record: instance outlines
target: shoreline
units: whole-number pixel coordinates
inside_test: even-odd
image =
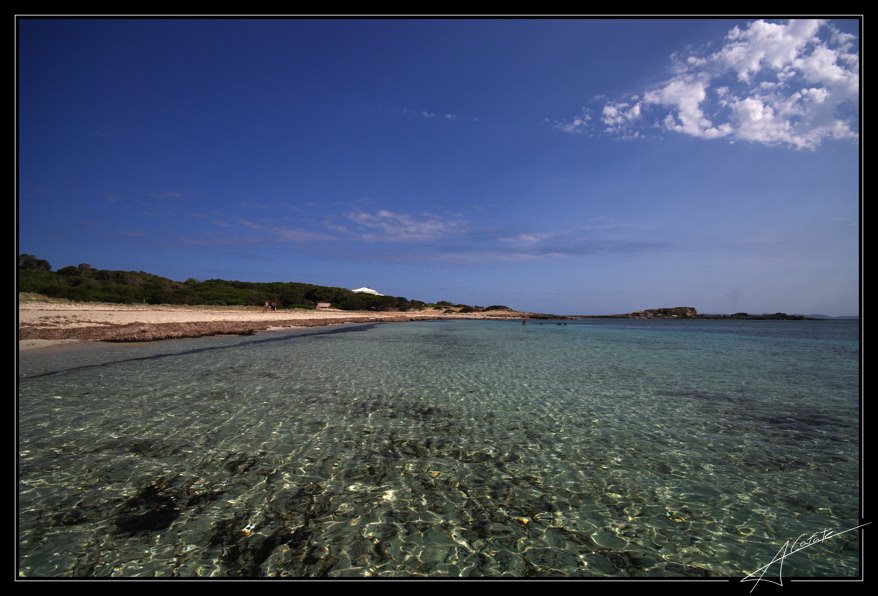
[[[25,300],[18,303],[18,351],[83,342],[126,343],[202,337],[217,335],[247,335],[288,328],[303,328],[355,323],[375,323],[438,320],[520,320],[526,317],[535,322],[543,320],[612,319],[635,319],[648,318],[629,315],[570,315],[566,317],[519,311],[501,310],[460,313],[434,308],[406,311],[346,311],[337,309],[305,310],[296,309],[262,312],[262,307],[224,306],[146,305],[127,304],[58,302],[50,300]],[[648,320],[721,320],[810,319],[806,317],[785,315],[781,316],[751,315],[745,317],[738,315],[698,315],[691,317],[649,317]]]
[[[37,301],[19,302],[18,342],[20,350],[29,350],[69,343],[99,341],[116,343],[153,341],[221,335],[252,335],[260,332],[288,328],[301,328],[354,323],[403,322],[425,320],[500,320],[519,319],[532,314],[515,311],[488,311],[472,313],[447,313],[438,309],[398,312],[344,311],[335,309],[262,312],[261,307],[231,307],[109,304],[105,303],[60,303]]]

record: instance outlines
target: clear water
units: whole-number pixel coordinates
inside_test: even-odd
[[[79,345],[20,353],[19,377],[19,573],[23,576],[704,576],[742,576],[769,562],[784,542],[828,528],[841,531],[859,524],[858,422],[859,334],[857,323],[836,321],[592,321],[566,324],[462,321],[405,323],[123,345]],[[794,554],[784,564],[784,576],[852,577],[860,574],[858,532],[851,532]]]

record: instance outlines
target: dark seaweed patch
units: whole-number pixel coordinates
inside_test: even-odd
[[[173,521],[179,517],[180,512],[174,505],[171,499],[155,501],[154,508],[142,513],[130,515],[121,515],[116,518],[115,522],[119,532],[123,534],[132,534],[162,530],[170,526]]]
[[[235,548],[226,550],[230,557],[226,560],[228,564],[228,571],[230,576],[258,576],[263,575],[260,567],[272,553],[276,549],[282,544],[290,542],[293,536],[289,529],[281,527],[268,536],[255,535],[241,541]]]
[[[175,453],[178,449],[170,446],[157,439],[114,439],[97,445],[90,453],[96,453],[104,451],[119,451],[128,452],[136,455],[154,457]]]
[[[53,525],[58,526],[73,526],[82,524],[90,521],[79,508],[70,511],[58,514],[53,519]]]
[[[224,491],[220,490],[216,490],[203,493],[193,494],[186,499],[184,506],[188,508],[201,506],[216,500],[224,494]]]
[[[164,493],[177,478],[158,480],[144,487],[133,497],[124,504],[121,511],[114,521],[118,532],[122,534],[134,534],[157,531],[167,528],[180,516],[181,511],[174,498]]]

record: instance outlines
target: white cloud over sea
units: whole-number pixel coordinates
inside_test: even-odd
[[[475,220],[463,213],[416,213],[379,209],[366,211],[357,209],[344,212],[316,214],[312,218],[246,219],[215,220],[211,217],[199,217],[209,225],[196,232],[176,239],[183,246],[274,245],[296,245],[296,252],[315,252],[325,257],[339,254],[362,261],[472,263],[545,261],[568,257],[621,254],[626,255],[672,249],[671,245],[651,229],[626,223],[599,222],[557,229],[537,229],[519,228],[507,231]],[[283,221],[296,222],[286,226]]]
[[[828,139],[858,139],[859,57],[856,36],[841,31],[830,22],[821,20],[791,20],[784,22],[757,20],[745,26],[730,28],[717,51],[696,51],[673,54],[667,75],[658,83],[637,93],[604,102],[593,118],[587,109],[569,120],[556,122],[554,128],[570,133],[595,132],[626,138],[639,138],[651,131],[669,131],[703,139],[723,139],[814,150]]]
[[[373,213],[358,211],[351,212],[346,215],[347,219],[359,228],[358,238],[365,241],[391,242],[432,241],[445,236],[463,231],[466,223],[458,217],[445,217],[434,214],[423,214],[417,217],[407,213],[379,210]]]
[[[450,113],[439,113],[428,110],[416,109],[411,109],[405,106],[402,110],[402,114],[409,114],[419,116],[428,119],[435,119],[454,120],[457,118],[456,114]]]

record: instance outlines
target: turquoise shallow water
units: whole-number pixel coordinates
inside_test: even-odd
[[[593,320],[566,324],[459,321],[358,326],[128,345],[85,345],[21,352],[19,374],[19,573],[23,576],[600,576],[742,576],[769,562],[785,541],[829,528],[839,532],[859,524],[858,324],[840,321],[643,321]],[[784,576],[851,577],[860,574],[858,532],[850,532],[792,555],[784,564]]]

